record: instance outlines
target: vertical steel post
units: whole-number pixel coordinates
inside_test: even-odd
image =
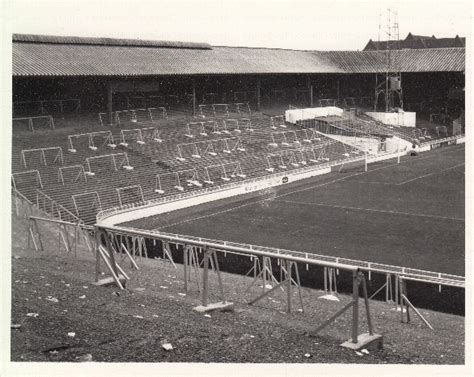
[[[197,115],[196,114],[196,87],[195,82],[196,81],[192,80],[192,100],[193,112],[193,116]]]
[[[208,303],[208,284],[209,256],[209,252],[207,247],[206,247],[204,252],[203,261],[203,269],[204,267],[203,276],[203,285],[202,300],[202,304],[205,308],[206,307]]]
[[[363,292],[363,294],[366,312],[367,321],[368,325],[369,335],[373,335],[373,329],[370,312],[369,303],[367,292],[367,289],[365,277],[361,272],[359,275],[361,277]]]
[[[100,257],[99,252],[100,238],[100,234],[97,228],[95,230],[95,246],[94,248],[96,260],[95,273],[95,282],[98,282],[99,280],[99,276],[101,272],[100,269]]]
[[[357,343],[358,341],[358,312],[359,290],[358,271],[353,271],[353,302],[352,335],[352,343]]]
[[[287,260],[286,263],[286,269],[287,289],[287,313],[291,313],[291,272],[292,264],[293,262]]]
[[[186,294],[188,291],[188,248],[189,247],[185,246],[183,248],[183,264],[184,282],[184,288]]]
[[[213,249],[211,256],[214,260],[215,272],[217,273],[219,288],[221,296],[222,301],[224,302],[226,301],[225,298],[222,279],[220,272],[220,269],[216,252]]]
[[[113,87],[111,82],[109,81],[107,84],[107,103],[108,125],[111,126],[113,125]]]
[[[260,111],[261,103],[261,81],[258,77],[257,82],[256,90],[257,98],[257,111]]]

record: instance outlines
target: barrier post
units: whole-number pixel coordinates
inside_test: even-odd
[[[352,325],[352,343],[355,343],[354,344],[358,342],[358,312],[359,290],[359,279],[357,271],[353,271],[353,293],[352,291],[353,299],[353,313],[352,318],[353,316]]]
[[[204,267],[203,274],[203,283],[202,302],[202,306],[206,307],[208,303],[208,284],[209,256],[209,252],[207,246],[204,251],[203,262],[203,269]]]
[[[292,262],[287,260],[286,261],[286,269],[287,289],[287,313],[291,313],[291,274]]]

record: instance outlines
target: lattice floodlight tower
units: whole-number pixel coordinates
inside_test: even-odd
[[[12,118],[12,127],[14,128],[22,126],[24,127],[26,126],[30,131],[34,132],[35,130],[40,128],[53,129],[55,128],[54,123],[53,117],[50,115],[43,116],[26,117]]]
[[[246,178],[246,176],[243,172],[241,167],[240,162],[231,162],[228,163],[213,165],[205,167],[206,177],[204,181],[206,183],[212,185],[214,184],[216,179],[219,179],[227,182],[234,178],[238,177],[242,178]]]
[[[87,176],[84,169],[83,165],[69,165],[71,166],[66,166],[58,168],[58,182],[65,186],[66,180],[69,184],[70,182],[74,183],[83,181],[87,183]]]
[[[117,193],[120,206],[121,207],[128,204],[137,203],[145,203],[143,192],[141,185],[130,185],[132,186],[120,187],[116,188]]]
[[[73,202],[76,212],[77,216],[82,219],[86,219],[94,216],[100,211],[102,211],[102,207],[101,202],[99,195],[96,191],[91,191],[93,192],[88,192],[72,195]]]
[[[387,11],[387,21],[385,33],[388,39],[386,43],[385,58],[386,70],[384,80],[379,81],[378,75],[376,75],[376,82],[375,93],[374,110],[376,111],[380,95],[384,94],[385,104],[385,112],[389,112],[395,110],[396,107],[403,109],[403,105],[401,75],[401,71],[400,66],[401,62],[399,56],[400,46],[398,16],[396,12],[388,8]],[[379,30],[381,27],[379,24]]]
[[[33,155],[35,162],[39,162],[40,165],[44,166],[48,166],[48,164],[58,164],[63,165],[64,161],[62,147],[48,147],[46,148],[41,148],[22,150],[21,153],[21,159],[24,167],[26,168],[28,167],[27,158],[28,157]]]
[[[111,154],[95,156],[86,158],[86,162],[87,168],[86,175],[93,176],[97,173],[93,172],[92,165],[95,161],[95,167],[100,171],[106,169],[110,169],[114,171],[118,171],[119,169],[123,169],[129,171],[133,170],[133,167],[130,165],[127,153],[114,153],[116,154]]]
[[[79,134],[68,135],[68,151],[72,153],[76,153],[77,151],[75,144],[80,143],[86,141],[88,148],[94,151],[97,151],[98,147],[105,146],[115,150],[116,146],[111,131],[98,131],[94,132]]]
[[[168,117],[167,111],[165,107],[152,107],[154,108],[149,108],[148,110],[150,117],[151,121],[153,122],[160,119],[167,119]]]
[[[277,116],[273,116],[269,119],[271,119],[271,128],[273,129],[282,128],[286,128],[285,120],[285,116],[283,115],[279,115]]]

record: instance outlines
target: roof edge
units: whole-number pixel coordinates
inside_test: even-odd
[[[59,44],[84,45],[112,46],[133,47],[145,47],[168,48],[195,49],[209,50],[213,48],[209,43],[192,42],[168,41],[143,40],[139,39],[100,38],[96,37],[59,36],[49,35],[23,34],[12,34],[12,42],[18,43]]]

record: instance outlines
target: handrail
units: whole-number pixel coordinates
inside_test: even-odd
[[[48,222],[65,225],[74,226],[79,226],[82,230],[93,231],[94,227],[90,225],[87,225],[83,223],[78,223],[52,218],[54,219],[36,216],[29,216],[30,219],[34,219],[36,220]]]
[[[153,238],[173,242],[214,248],[225,251],[242,253],[246,255],[267,256],[284,259],[291,259],[302,263],[313,264],[342,269],[349,270],[357,269],[369,272],[376,273],[392,274],[401,276],[406,280],[410,280],[433,284],[456,287],[461,288],[465,288],[465,277],[456,275],[398,266],[357,260],[346,258],[309,253],[291,250],[225,241],[172,233],[163,232],[156,230],[146,230],[129,227],[111,226],[105,226],[99,225],[100,228],[113,232],[122,234],[128,236],[132,235]]]
[[[59,218],[62,220],[61,216],[61,212],[65,212],[69,219],[71,219],[78,224],[83,223],[83,220],[81,219],[66,208],[53,199],[45,193],[37,189],[36,190],[37,200],[37,204],[36,204],[39,209],[41,209],[40,205],[39,204],[39,196],[41,196],[45,199],[48,200],[51,205],[51,212],[50,214],[56,217],[57,214],[59,214]],[[57,210],[58,210],[56,215],[53,209],[54,206]],[[48,213],[46,205],[43,210]]]

